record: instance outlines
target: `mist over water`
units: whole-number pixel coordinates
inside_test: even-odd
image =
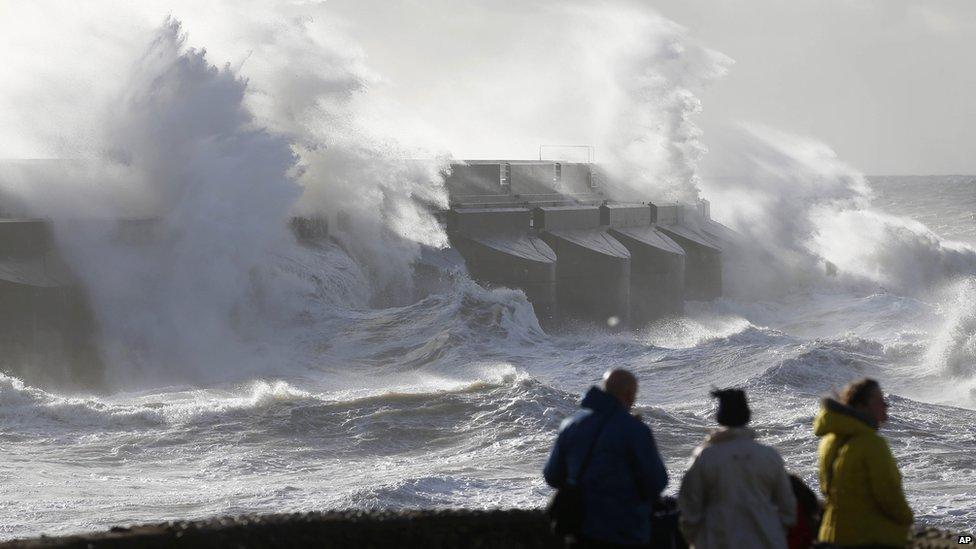
[[[274,6],[254,6],[254,14],[230,21],[185,8],[202,37],[171,17],[109,42],[139,45],[124,63],[124,77],[90,86],[88,100],[65,94],[83,113],[84,129],[67,122],[58,140],[51,139],[52,120],[3,136],[3,143],[44,143],[74,161],[47,170],[20,165],[0,171],[0,196],[31,214],[54,218],[59,245],[90,294],[99,326],[99,348],[107,367],[104,391],[94,394],[63,386],[34,386],[0,373],[0,484],[0,538],[84,530],[117,524],[232,513],[357,508],[542,506],[548,493],[539,474],[559,422],[576,408],[578,396],[609,367],[630,367],[642,382],[638,408],[654,429],[676,490],[691,450],[714,422],[709,386],[745,386],[758,430],[810,484],[815,482],[816,441],[810,427],[819,395],[862,375],[877,377],[891,394],[893,422],[885,428],[920,523],[962,527],[976,519],[976,251],[976,225],[965,214],[976,210],[976,178],[867,178],[818,141],[754,125],[735,130],[717,155],[726,177],[702,176],[697,90],[730,70],[731,60],[696,43],[680,25],[630,6],[593,12],[575,5],[546,12],[578,31],[572,42],[594,45],[575,73],[601,103],[602,137],[613,167],[608,191],[621,200],[711,200],[713,216],[742,235],[725,257],[727,297],[711,303],[689,303],[686,316],[619,333],[582,325],[546,334],[520,290],[482,288],[459,272],[437,293],[415,293],[412,266],[423,251],[446,246],[446,237],[427,209],[447,205],[440,173],[450,161],[446,145],[375,92],[384,84],[326,7]],[[348,216],[328,240],[312,246],[295,243],[285,227],[290,214],[324,215],[334,221],[340,211]],[[116,218],[153,219],[127,239],[111,236]]]

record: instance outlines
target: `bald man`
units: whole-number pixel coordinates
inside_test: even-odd
[[[649,544],[651,536],[651,506],[667,484],[667,474],[649,427],[630,413],[638,392],[638,381],[632,373],[622,369],[607,371],[600,386],[591,387],[583,398],[580,411],[562,423],[557,439],[544,470],[545,481],[554,488],[577,487],[582,493],[584,517],[579,540],[571,540],[579,547],[635,547]]]

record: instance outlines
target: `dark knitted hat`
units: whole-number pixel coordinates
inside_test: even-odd
[[[711,395],[719,400],[718,409],[716,419],[719,424],[728,427],[740,427],[746,425],[750,420],[751,413],[749,409],[745,392],[739,389],[712,390]]]

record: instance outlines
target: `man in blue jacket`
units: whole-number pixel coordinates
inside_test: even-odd
[[[563,422],[556,442],[543,472],[547,483],[556,489],[575,481],[582,491],[584,514],[581,545],[602,547],[647,545],[650,541],[650,522],[651,506],[667,484],[667,473],[659,454],[650,428],[629,412],[636,399],[638,385],[635,376],[626,370],[614,369],[604,375],[602,387],[591,387],[581,402],[581,410]],[[592,455],[581,479],[577,479],[586,455],[592,446]]]

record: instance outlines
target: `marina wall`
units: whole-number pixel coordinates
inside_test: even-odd
[[[0,372],[9,373],[33,385],[85,387],[96,388],[103,385],[103,364],[97,349],[97,323],[83,286],[71,270],[58,248],[52,224],[48,219],[0,219]],[[156,219],[127,219],[111,221],[71,221],[74,227],[95,227],[123,246],[140,246],[159,238]],[[312,242],[328,238],[328,226],[322,218],[295,217],[289,223],[298,241]]]
[[[453,210],[447,219],[451,244],[463,257],[470,275],[476,280],[490,286],[497,285],[522,289],[540,318],[551,318],[557,314],[556,277],[556,254],[544,240],[529,232],[531,212],[525,208],[476,208],[461,210]]]
[[[722,244],[697,226],[705,218],[695,210],[683,205],[666,205],[657,207],[657,226],[661,232],[678,244],[686,253],[684,284],[685,299],[708,301],[722,296]]]
[[[84,293],[56,248],[51,225],[48,221],[36,219],[0,219],[0,371],[11,373],[31,383],[71,383],[76,386],[91,386],[100,383],[101,368],[92,340],[95,328]]]
[[[652,221],[655,210],[652,206],[623,204],[614,205],[606,204],[601,207],[601,224],[607,226],[609,234],[627,248],[631,255],[631,319],[633,323],[640,324],[665,316],[680,315],[683,311],[684,298],[685,256],[684,249],[654,226]]]
[[[451,202],[447,232],[474,279],[488,286],[496,285],[522,288],[541,320],[585,319],[604,323],[642,325],[655,319],[682,314],[685,300],[712,300],[722,295],[722,245],[720,239],[700,228],[716,224],[710,220],[707,201],[694,206],[614,203],[601,194],[599,169],[591,164],[532,161],[480,160],[454,166],[445,180]],[[533,255],[534,263],[525,263]]]
[[[599,208],[594,206],[554,206],[550,207],[538,207],[533,210],[534,227],[556,255],[556,290],[561,316],[568,316],[601,322],[608,322],[613,326],[620,322],[629,322],[630,310],[630,251],[607,233],[607,228],[601,225]]]

